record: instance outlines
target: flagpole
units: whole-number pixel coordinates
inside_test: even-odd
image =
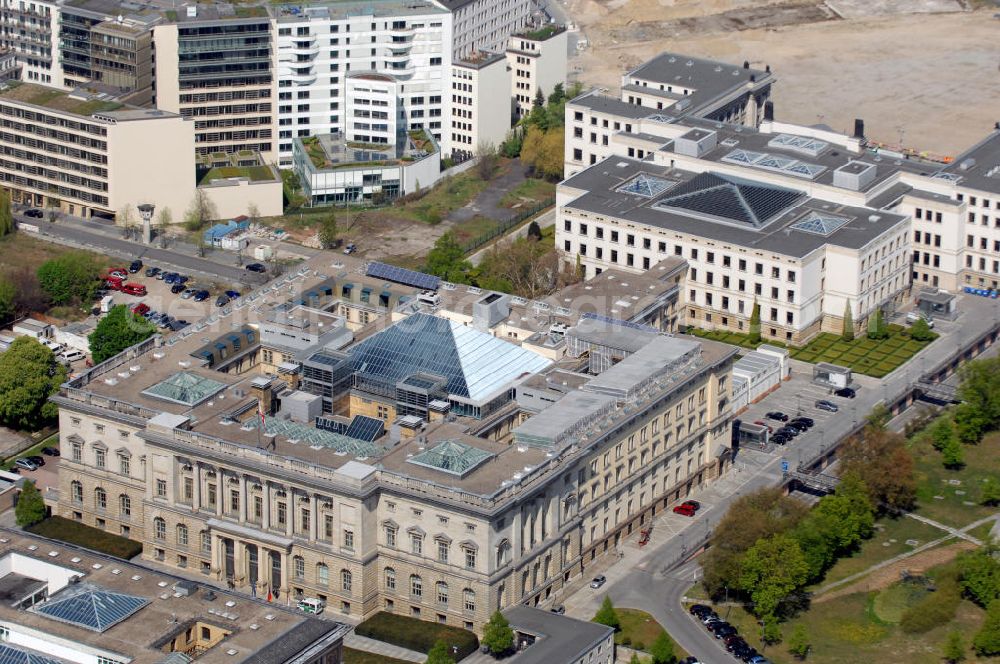
[[[258,443],[257,448],[260,449],[261,447],[261,437],[262,435],[261,430],[265,425],[265,421],[263,412],[261,404],[258,398],[258,414],[260,419],[260,423],[257,428],[258,434]]]

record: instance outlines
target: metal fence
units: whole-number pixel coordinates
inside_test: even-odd
[[[463,247],[466,254],[473,252],[494,239],[503,235],[511,229],[555,204],[555,199],[551,198],[519,211],[507,219],[497,221],[494,227],[467,242]]]

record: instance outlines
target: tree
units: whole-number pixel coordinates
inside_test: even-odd
[[[936,420],[929,430],[933,446],[936,450],[941,451],[950,443],[957,440],[954,424],[949,416],[942,416]]]
[[[984,656],[991,656],[1000,654],[1000,601],[993,601],[988,607],[985,619],[980,630],[975,636],[973,640],[973,645],[977,653]]]
[[[438,238],[428,255],[426,261],[425,270],[429,273],[454,283],[469,283],[469,274],[473,268],[465,258],[465,252],[459,244],[453,231],[448,231]]]
[[[987,545],[971,551],[964,552],[958,556],[957,561],[959,583],[964,594],[983,607],[991,607],[1000,597],[1000,562],[996,559],[997,549],[995,545]]]
[[[155,327],[143,318],[136,315],[124,305],[113,306],[109,313],[100,320],[96,328],[89,336],[89,341],[93,362],[99,364],[128,348],[150,337],[155,331]]]
[[[553,246],[524,238],[500,241],[484,253],[478,268],[479,272],[476,280],[479,286],[532,299],[549,294],[558,287],[560,272],[559,257]]]
[[[753,305],[749,325],[749,337],[751,342],[755,344],[761,342],[761,322],[760,305],[755,298]]]
[[[951,631],[947,638],[942,653],[944,659],[951,664],[956,664],[965,659],[965,645],[960,631]]]
[[[845,310],[843,320],[842,340],[849,342],[853,341],[855,337],[854,334],[854,328],[852,311],[849,299],[845,304]]]
[[[980,503],[989,506],[995,506],[1000,504],[1000,481],[993,477],[988,477],[981,483],[980,490]]]
[[[533,99],[533,108],[540,108],[544,106],[546,99],[544,94],[540,87],[538,88],[535,95]]]
[[[942,453],[942,460],[944,467],[953,470],[961,469],[964,465],[964,455],[962,446],[956,438],[951,438],[941,451]]]
[[[884,320],[884,315],[881,308],[876,308],[874,312],[869,316],[868,321],[867,338],[874,340],[880,340],[888,337],[888,330]]]
[[[600,607],[591,622],[593,622],[613,628],[617,632],[620,628],[620,619],[611,601],[609,596],[605,596]]]
[[[548,96],[547,103],[549,105],[555,105],[565,101],[566,100],[566,96],[563,83],[560,82],[555,84],[552,93]]]
[[[892,413],[884,403],[878,403],[869,414],[866,419],[867,427],[876,430],[884,430],[889,422],[892,418]]]
[[[6,325],[14,316],[16,309],[16,305],[17,293],[14,285],[7,277],[0,277],[0,324]]]
[[[733,502],[713,532],[710,547],[702,556],[703,584],[711,596],[722,596],[726,588],[734,591],[740,587],[740,577],[744,555],[757,541],[794,528],[803,518],[808,510],[806,505],[785,495],[778,488],[766,488],[740,497]]]
[[[332,209],[325,218],[320,223],[317,235],[320,244],[323,249],[331,249],[337,245],[338,235],[338,229],[336,217]]]
[[[476,165],[478,177],[484,181],[490,181],[495,175],[499,165],[499,154],[495,145],[490,142],[484,142],[477,145],[477,154],[478,160]]]
[[[920,341],[930,341],[934,339],[935,335],[932,331],[926,319],[921,316],[914,322],[910,328],[910,336],[913,340]]]
[[[798,659],[805,659],[810,649],[810,643],[804,625],[798,624],[794,629],[788,640],[789,652]]]
[[[540,227],[536,220],[532,220],[527,230],[526,234],[526,238],[537,241],[542,239],[542,232]]]
[[[193,200],[184,217],[184,225],[187,230],[192,231],[196,231],[200,230],[209,222],[218,218],[218,212],[213,202],[201,188],[197,189]]]
[[[47,307],[47,298],[39,284],[36,271],[27,266],[21,266],[8,272],[7,277],[14,286],[15,296],[14,305],[16,314],[23,315],[42,310]]]
[[[45,518],[46,510],[43,497],[36,487],[33,480],[26,480],[24,483],[18,496],[18,502],[15,510],[16,522],[19,527],[28,527],[36,524],[40,522]]]
[[[58,390],[65,379],[66,369],[58,362],[50,349],[32,338],[19,336],[0,357],[0,424],[16,429],[33,431],[56,418],[58,411],[56,405],[47,399]]]
[[[495,611],[484,627],[483,636],[481,643],[486,646],[492,654],[497,655],[503,654],[513,647],[514,639],[514,634],[506,618],[499,611]]]
[[[775,616],[782,600],[807,582],[809,570],[798,542],[788,534],[778,534],[771,537],[760,540],[745,553],[740,576],[740,587],[748,593],[753,603],[753,612],[759,616]]]
[[[442,640],[437,640],[429,651],[425,664],[454,664],[454,660],[447,644]]]
[[[256,203],[252,201],[248,203],[247,210],[247,216],[249,221],[251,225],[255,225],[259,222],[261,215],[259,207]]]
[[[652,658],[652,664],[674,664],[677,660],[675,655],[673,642],[666,632],[661,632],[652,645],[649,651]]]
[[[961,402],[956,408],[954,416],[959,438],[964,444],[977,444],[986,432],[997,429],[1000,425],[1000,382],[996,378],[1000,373],[1000,357],[971,361],[960,370],[961,381],[959,385],[958,396]]]
[[[37,275],[39,285],[53,304],[60,305],[91,300],[100,284],[101,272],[100,267],[94,256],[84,251],[70,251],[47,261],[38,268]]]
[[[842,445],[839,455],[841,466],[841,477],[855,473],[867,488],[870,502],[878,510],[884,509],[895,511],[909,509],[914,504],[916,487],[913,458],[906,446],[905,438],[900,434],[869,426],[861,433],[850,438]]]
[[[779,643],[782,639],[782,635],[778,619],[773,615],[763,617],[762,641],[767,644],[772,644]]]
[[[0,236],[5,236],[13,233],[15,229],[15,225],[12,213],[9,191],[4,188],[0,188]]]
[[[835,493],[822,498],[809,515],[818,519],[822,525],[822,529],[830,539],[834,551],[839,552],[851,549],[872,534],[874,525],[874,512],[863,480],[855,473],[845,473]]]
[[[134,219],[133,208],[131,204],[125,204],[118,212],[115,219],[122,225],[126,238],[130,238],[134,225],[135,217]]]
[[[163,207],[157,212],[156,228],[156,232],[161,247],[166,247],[167,239],[167,230],[172,222],[172,214],[169,207]]]

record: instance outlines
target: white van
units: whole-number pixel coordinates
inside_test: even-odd
[[[68,349],[59,354],[58,359],[66,364],[76,361],[82,360],[86,358],[86,356],[82,351],[75,349]]]
[[[298,602],[297,608],[307,614],[317,615],[322,614],[325,608],[325,601],[314,598],[304,598]]]
[[[909,325],[913,324],[919,320],[922,319],[927,323],[929,328],[934,328],[934,323],[933,319],[926,315],[920,312],[912,311],[906,315],[906,320]]]

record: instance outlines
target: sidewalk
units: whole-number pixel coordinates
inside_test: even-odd
[[[421,653],[387,643],[373,639],[356,635],[353,631],[344,637],[343,644],[346,647],[388,657],[418,663],[426,662],[427,656]]]

